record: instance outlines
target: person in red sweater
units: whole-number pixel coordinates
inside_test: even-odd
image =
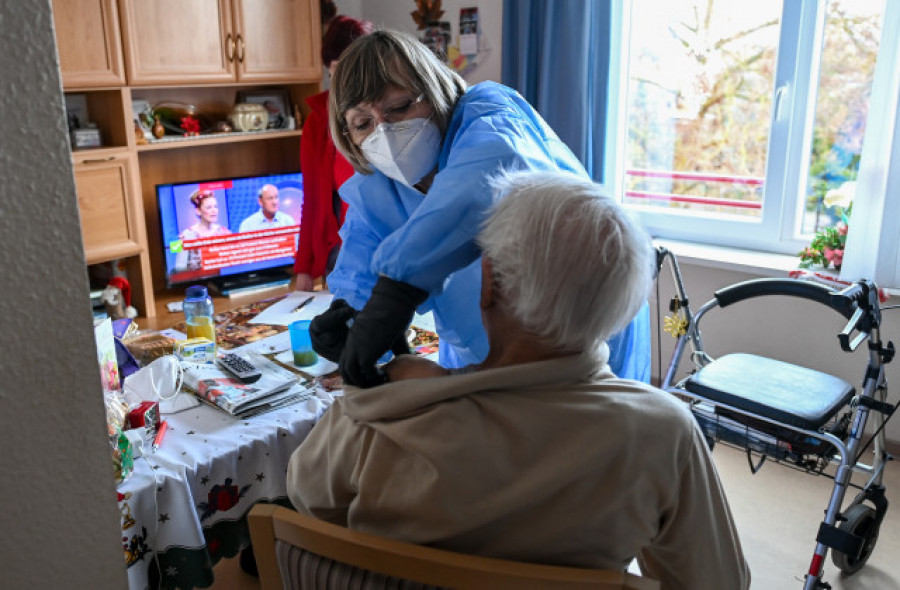
[[[304,190],[298,250],[294,261],[295,290],[313,291],[314,280],[327,274],[333,268],[341,243],[338,231],[343,222],[347,206],[339,197],[337,190],[354,172],[352,165],[337,151],[330,135],[327,109],[329,92],[327,90],[307,98],[307,102],[311,110],[303,126],[300,153],[301,170],[304,175]],[[340,15],[331,21],[323,38],[321,52],[323,64],[332,74],[342,52],[357,38],[370,33],[375,29],[371,22]]]

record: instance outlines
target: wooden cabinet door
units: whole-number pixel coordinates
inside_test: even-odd
[[[235,81],[234,62],[236,39],[232,31],[229,0],[119,0],[127,75],[129,85],[145,85],[197,84]]]
[[[125,73],[122,57],[118,14],[115,0],[53,0],[52,6],[62,78],[64,88],[86,88],[125,85]]]
[[[86,261],[90,264],[142,254],[146,251],[146,239],[140,199],[135,196],[136,185],[136,169],[135,156],[127,152],[104,156],[95,154],[76,155],[74,168]]]
[[[317,80],[321,78],[321,34],[318,0],[233,0],[233,15],[237,37],[236,60],[239,81],[248,82],[295,82],[299,80]]]

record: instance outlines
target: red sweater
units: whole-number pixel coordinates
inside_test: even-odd
[[[303,176],[303,198],[298,251],[295,258],[294,272],[308,274],[314,279],[325,275],[328,256],[333,247],[341,243],[338,231],[347,211],[347,204],[342,202],[340,220],[335,219],[332,203],[332,195],[355,171],[349,163],[337,150],[330,136],[327,111],[328,90],[307,98],[311,111],[304,124],[300,150],[300,163]]]

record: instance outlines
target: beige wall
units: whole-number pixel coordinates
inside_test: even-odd
[[[0,103],[0,250],[5,254],[0,262],[0,313],[3,329],[0,387],[0,474],[0,574],[3,588],[64,588],[119,589],[127,587],[120,527],[93,332],[75,192],[64,122],[63,102],[52,27],[50,0],[17,3],[5,2],[0,9],[0,76],[5,81]]]

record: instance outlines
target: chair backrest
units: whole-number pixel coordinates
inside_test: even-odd
[[[372,586],[391,587],[383,582],[385,576],[404,582],[408,581],[445,588],[546,588],[561,589],[590,588],[597,590],[658,590],[659,582],[622,571],[563,567],[526,563],[468,555],[407,543],[349,529],[300,514],[289,509],[269,504],[256,504],[249,513],[248,519],[262,590],[284,588],[276,551],[276,541],[312,554],[347,566],[356,571],[371,572],[381,576],[381,582]]]

